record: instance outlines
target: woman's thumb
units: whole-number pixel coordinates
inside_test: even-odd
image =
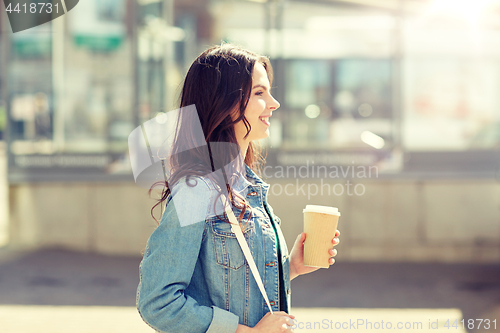
[[[304,242],[306,238],[306,234],[303,232],[299,234],[296,239],[295,243],[298,244],[302,243]]]

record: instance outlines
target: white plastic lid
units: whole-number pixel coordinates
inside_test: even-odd
[[[338,208],[334,207],[327,206],[313,205],[306,205],[306,207],[303,211],[304,213],[307,212],[311,212],[322,213],[327,214],[340,216],[340,214],[338,210]]]

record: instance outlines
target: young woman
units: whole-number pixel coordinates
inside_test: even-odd
[[[159,204],[167,203],[159,225],[149,239],[140,268],[140,282],[137,295],[137,307],[143,319],[157,331],[178,333],[291,332],[294,316],[288,314],[290,307],[290,279],[317,270],[303,265],[303,247],[305,232],[298,235],[290,255],[280,228],[280,221],[267,201],[268,184],[262,181],[254,170],[261,160],[259,149],[255,142],[269,135],[269,119],[280,105],[271,94],[272,68],[267,58],[235,46],[226,44],[208,49],[195,60],[187,73],[181,95],[181,109],[196,106],[195,123],[188,112],[179,121],[172,155],[168,162],[172,171]],[[270,313],[223,209],[225,197],[239,222],[258,269],[274,313]],[[196,120],[201,126],[205,142],[195,144]],[[220,167],[232,161],[236,164],[220,173]],[[338,244],[338,230],[331,246]],[[332,248],[329,253],[332,258],[337,254]]]

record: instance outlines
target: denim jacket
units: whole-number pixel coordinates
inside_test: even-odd
[[[207,177],[195,177],[196,185],[190,188],[182,178],[172,190],[173,199],[168,202],[159,225],[149,238],[140,267],[140,281],[137,293],[137,307],[143,320],[159,332],[192,333],[234,333],[239,323],[252,327],[269,311],[229,223],[214,216],[214,201],[218,194],[212,182]],[[248,208],[243,218],[244,234],[262,279],[273,310],[280,311],[280,295],[288,301],[281,307],[288,313],[291,305],[290,296],[289,256],[285,240],[280,228],[280,220],[273,212],[267,201],[268,186],[246,165],[246,177],[239,175],[233,188],[245,196],[252,212],[251,219]],[[283,290],[279,290],[279,272],[275,232],[271,223],[275,224],[280,246]],[[187,225],[181,226],[180,219],[193,221]],[[236,217],[240,216],[241,210],[233,208]]]

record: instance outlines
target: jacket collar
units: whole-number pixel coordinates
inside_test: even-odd
[[[241,171],[235,174],[236,179],[232,187],[236,191],[240,193],[246,193],[246,189],[251,186],[261,186],[267,191],[270,185],[262,180],[249,166],[245,164],[245,171],[246,175],[244,177]]]

